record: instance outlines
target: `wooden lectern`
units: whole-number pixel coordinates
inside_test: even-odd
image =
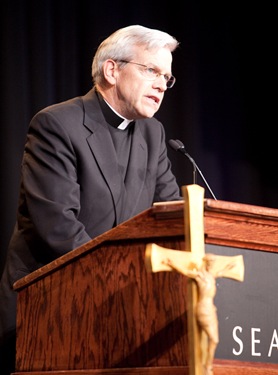
[[[163,247],[180,250],[185,249],[184,234],[183,201],[157,204],[133,218],[16,282],[14,287],[18,294],[16,375],[180,375],[188,375],[187,307],[186,300],[187,278],[177,273],[170,272],[148,273],[145,266],[145,251],[147,243],[154,242]],[[267,252],[273,255],[278,252],[278,210],[274,209],[215,200],[204,199],[204,224],[206,245],[212,245],[256,253]],[[214,367],[215,375],[243,375],[247,374],[266,375],[278,374],[278,364],[216,358]],[[240,309],[240,300],[236,304]]]

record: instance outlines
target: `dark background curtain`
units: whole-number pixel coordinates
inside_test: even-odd
[[[1,54],[0,77],[1,86],[0,163],[0,196],[1,204],[0,269],[1,273],[8,243],[15,221],[19,182],[19,172],[25,138],[30,119],[39,110],[51,104],[84,94],[91,88],[91,61],[98,44],[107,36],[118,28],[133,24],[138,24],[167,31],[180,41],[180,48],[174,52],[173,73],[177,79],[175,87],[167,92],[157,116],[164,124],[167,137],[182,140],[187,150],[195,160],[218,199],[268,207],[278,208],[276,165],[276,102],[276,86],[274,82],[277,66],[274,61],[277,47],[274,18],[276,11],[268,2],[228,1],[217,2],[209,1],[142,1],[46,0],[2,0],[0,7],[0,40]],[[180,186],[192,184],[192,164],[180,154],[169,148],[169,155]],[[199,176],[197,183],[205,186]],[[205,196],[209,199],[210,193],[206,190]]]

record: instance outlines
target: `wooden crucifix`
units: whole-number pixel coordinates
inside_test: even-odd
[[[244,265],[242,256],[222,256],[205,253],[204,224],[204,189],[198,185],[194,184],[182,187],[184,202],[185,251],[174,250],[161,247],[155,244],[148,244],[146,248],[145,259],[147,268],[150,272],[171,271],[175,271],[181,273],[189,278],[187,286],[188,291],[187,298],[188,339],[189,355],[189,375],[213,375],[213,362],[215,351],[219,341],[218,332],[218,321],[216,308],[214,304],[214,299],[216,292],[216,277],[226,277],[234,279],[238,281],[243,281],[244,275]]]

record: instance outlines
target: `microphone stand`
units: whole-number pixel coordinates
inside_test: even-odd
[[[175,151],[179,151],[180,152],[188,158],[191,162],[193,166],[193,182],[195,185],[197,181],[196,174],[197,170],[199,174],[204,182],[210,193],[212,197],[216,200],[217,200],[216,196],[214,194],[209,185],[198,166],[197,165],[194,159],[186,152],[184,144],[179,140],[169,140],[169,144]]]

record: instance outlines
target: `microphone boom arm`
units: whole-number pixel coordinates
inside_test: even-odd
[[[206,186],[210,193],[212,197],[216,200],[217,200],[216,196],[214,194],[209,185],[198,166],[197,165],[194,159],[186,152],[184,144],[179,140],[169,140],[169,145],[176,151],[178,151],[185,155],[191,162],[193,166],[193,182],[195,185],[197,180],[196,175],[196,171],[198,171],[198,172]]]

